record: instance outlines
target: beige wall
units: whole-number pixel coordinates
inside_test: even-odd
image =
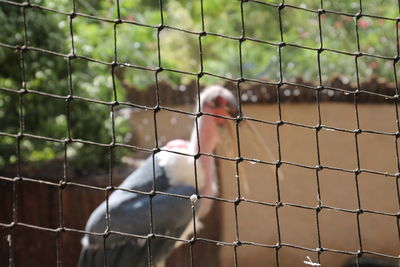
[[[239,236],[241,240],[273,245],[278,243],[275,208],[257,204],[242,202],[238,207]],[[322,247],[355,252],[359,249],[356,214],[324,209],[319,213],[320,235]],[[365,213],[359,216],[363,250],[394,255],[398,255],[400,248],[396,217]],[[314,249],[318,247],[316,221],[316,211],[307,209],[283,206],[279,210],[281,242]],[[318,203],[317,192],[317,180],[315,170],[283,164],[281,168],[282,173],[279,181],[281,202],[315,207]],[[388,176],[362,173],[359,177],[359,191],[362,208],[391,214],[399,212],[398,199],[395,178]],[[397,172],[395,137],[391,136],[362,133],[359,137],[360,168],[393,174]],[[319,174],[321,200],[323,205],[352,210],[358,209],[355,176],[351,173],[323,169]],[[357,166],[356,146],[354,134],[322,129],[319,135],[319,144],[321,165],[354,170]],[[317,152],[315,130],[295,126],[283,125],[280,129],[280,137],[282,160],[312,166],[317,165]],[[277,201],[277,187],[273,167],[267,165],[244,162],[244,169],[250,185],[250,192],[242,192],[246,199],[273,203]],[[393,105],[383,105],[361,104],[359,108],[359,121],[361,129],[388,132],[397,132],[395,110]],[[188,137],[194,121],[192,117],[162,110],[157,117],[157,130],[161,145],[171,139]],[[254,138],[246,132],[241,132],[241,142],[242,156],[270,161],[278,160],[276,126],[259,123],[252,123],[265,138],[271,153],[263,153],[251,146]],[[345,129],[353,130],[357,128],[354,104],[321,102],[321,116],[322,124]],[[132,143],[152,149],[154,142],[153,111],[145,111],[132,114],[132,122],[134,129]],[[252,246],[242,246],[237,249],[239,266],[275,266],[275,249]],[[282,120],[314,126],[319,122],[316,104],[282,104]],[[237,197],[234,163],[226,161],[220,161],[221,197],[232,200]],[[307,256],[316,262],[316,253],[285,247],[279,251],[280,266],[303,266]],[[278,105],[244,105],[243,110],[247,116],[270,121],[278,121]],[[224,232],[221,241],[232,242],[236,239],[234,209],[233,204],[222,203]],[[322,266],[340,266],[347,256],[324,251],[321,256]],[[221,251],[223,266],[233,266],[233,249],[225,246]],[[191,107],[177,107],[190,112]]]

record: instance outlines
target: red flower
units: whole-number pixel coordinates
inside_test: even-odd
[[[343,23],[343,21],[342,20],[338,20],[334,25],[334,27],[338,29],[342,27]]]
[[[304,39],[308,38],[309,34],[310,33],[304,31],[300,33],[300,37]]]
[[[370,23],[369,21],[360,19],[358,22],[359,27],[363,28],[367,28],[370,24]]]

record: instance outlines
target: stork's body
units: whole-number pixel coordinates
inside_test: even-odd
[[[153,184],[156,191],[186,196],[196,195],[196,176],[197,178],[197,187],[202,195],[212,196],[216,194],[216,179],[214,158],[207,156],[202,156],[195,161],[195,156],[200,148],[201,153],[212,154],[220,139],[219,128],[227,125],[226,119],[203,115],[199,120],[198,135],[195,126],[190,141],[176,140],[171,141],[158,153],[148,158],[143,165],[126,178],[119,188],[149,192],[153,190]],[[146,239],[135,238],[129,235],[117,234],[110,234],[105,238],[101,235],[86,235],[82,241],[83,248],[81,254],[79,266],[83,267],[96,266],[103,266],[106,258],[109,267],[148,266],[148,247]],[[151,233],[150,222],[150,196],[121,190],[117,190],[110,195],[108,202],[109,230],[121,233],[145,236]],[[151,204],[153,228],[154,234],[176,237],[180,237],[192,219],[191,201],[187,198],[180,198],[163,194],[156,194],[152,199]],[[234,96],[227,89],[217,86],[205,90],[201,95],[200,107],[202,112],[225,116],[236,116],[237,108]],[[91,215],[87,223],[86,231],[97,233],[105,233],[107,226],[106,217],[107,203],[103,202]],[[151,252],[153,263],[160,261],[166,257],[172,251],[175,242],[158,236],[150,241]],[[198,216],[202,217],[208,212],[211,206],[211,200],[202,199],[196,204]],[[106,257],[103,253],[106,246]],[[174,151],[179,153],[167,152]]]

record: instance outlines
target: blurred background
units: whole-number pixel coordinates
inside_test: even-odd
[[[235,257],[239,266],[278,266],[303,266],[308,257],[324,266],[340,266],[359,251],[394,263],[399,260],[399,184],[397,83],[399,47],[398,30],[399,4],[396,0],[361,1],[335,0],[273,1],[245,1],[219,0],[187,1],[35,0],[28,3],[0,0],[0,185],[0,266],[7,266],[11,256],[17,266],[75,266],[80,250],[80,233],[93,209],[106,198],[105,187],[118,184],[150,154],[157,141],[160,146],[172,139],[189,137],[196,117],[165,109],[153,115],[156,104],[175,110],[193,112],[198,90],[208,85],[219,84],[231,89],[241,101],[243,113],[260,133],[270,149],[270,153],[248,149],[255,137],[246,132],[240,134],[241,156],[255,160],[242,162],[251,189],[241,196],[248,200],[237,205],[237,221],[233,203],[216,201],[202,233],[203,237],[232,244],[240,235],[240,240],[255,243],[234,247],[209,243],[195,246],[195,266],[234,266]],[[233,200],[237,199],[235,165],[231,161],[218,160],[221,199]],[[188,247],[184,245],[169,259],[169,266],[190,266]],[[283,161],[277,177],[275,163]],[[127,146],[108,147],[112,141]],[[225,155],[223,149],[216,154]],[[256,163],[260,160],[271,164]]]

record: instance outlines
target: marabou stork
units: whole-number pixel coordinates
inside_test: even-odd
[[[147,159],[144,164],[127,177],[119,187],[120,188],[150,192],[153,188],[153,177],[156,191],[186,196],[187,199],[158,194],[152,197],[152,213],[154,233],[168,236],[179,237],[192,220],[192,214],[191,205],[196,202],[196,217],[204,216],[210,209],[212,201],[204,198],[197,200],[195,180],[195,171],[197,178],[197,187],[200,195],[215,196],[217,192],[215,163],[213,156],[201,156],[194,162],[199,147],[201,153],[209,154],[213,153],[216,147],[225,137],[221,136],[222,130],[228,129],[229,137],[233,138],[232,122],[221,117],[211,116],[206,114],[213,114],[225,117],[236,117],[238,113],[238,106],[236,98],[229,90],[220,86],[212,86],[205,89],[200,95],[200,109],[203,114],[198,120],[198,127],[194,127],[190,141],[174,140],[167,143],[163,150]],[[99,235],[85,235],[82,241],[82,249],[79,261],[79,267],[94,267],[103,266],[106,259],[107,266],[114,267],[136,266],[137,267],[148,266],[148,248],[146,239],[135,238],[118,234],[110,234],[105,238],[100,234],[105,232],[107,227],[106,218],[107,203],[103,202],[91,215],[86,226],[86,231],[100,233]],[[146,236],[150,234],[150,196],[121,190],[115,190],[108,198],[109,230],[117,232]],[[150,240],[152,260],[153,264],[162,261],[172,252],[175,243],[165,238],[156,237]],[[191,156],[174,153],[168,151],[182,152]],[[106,250],[106,258],[104,252],[104,246]]]

